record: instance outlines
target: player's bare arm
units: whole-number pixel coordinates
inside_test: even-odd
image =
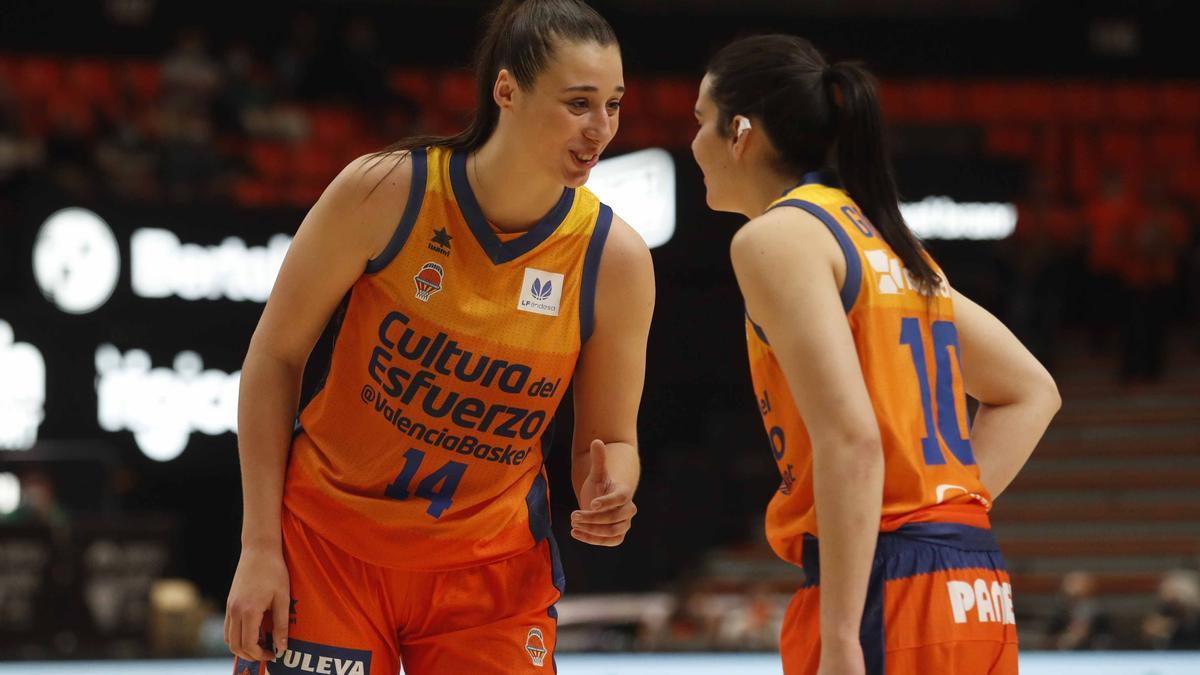
[[[636,511],[633,498],[640,474],[637,440],[637,418],[644,382],[646,346],[655,296],[654,272],[650,253],[640,236],[620,218],[614,216],[599,268],[596,293],[594,331],[581,350],[574,381],[575,424],[572,443],[572,477],[580,509],[571,515],[572,536],[585,543],[613,547],[623,541]]]
[[[280,524],[286,462],[305,362],[331,314],[372,256],[384,249],[394,228],[395,214],[404,210],[411,174],[408,162],[386,157],[383,161],[358,159],[343,170],[305,217],[286,256],[266,307],[252,338],[242,370],[238,415],[240,456],[243,491],[242,552],[229,595],[224,628],[225,641],[235,655],[251,660],[272,660],[274,656],[258,644],[260,625],[267,610],[273,610],[272,648],[279,654],[286,644],[289,591],[287,570],[283,560]]]
[[[971,439],[982,482],[994,499],[1004,491],[1027,461],[1061,404],[1061,399],[1054,380],[1044,367],[997,318],[955,290],[953,297],[956,324],[960,341],[963,378],[966,393],[979,401],[980,405],[971,427]]]
[[[859,632],[881,512],[884,465],[880,435],[838,289],[845,274],[845,260],[833,236],[815,217],[794,208],[777,208],[749,222],[736,235],[730,248],[735,272],[751,318],[763,328],[779,360],[795,402],[811,436],[813,448],[813,484],[820,537],[822,665],[840,663],[862,664]]]

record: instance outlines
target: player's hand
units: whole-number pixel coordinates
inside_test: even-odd
[[[864,658],[860,642],[856,639],[841,641],[827,641],[822,638],[819,668],[816,675],[866,675]]]
[[[612,547],[621,544],[631,526],[631,521],[637,510],[632,500],[634,491],[630,485],[612,480],[607,469],[607,449],[603,441],[596,439],[590,443],[590,471],[581,488],[579,497],[581,509],[571,513],[571,536],[580,541],[595,545]]]
[[[234,655],[251,661],[273,661],[286,650],[289,622],[289,610],[290,600],[288,571],[281,552],[250,548],[243,548],[228,597],[224,628],[224,640]],[[260,628],[270,625],[273,644],[267,644],[264,636],[260,637]],[[271,624],[264,624],[267,615],[271,616]]]

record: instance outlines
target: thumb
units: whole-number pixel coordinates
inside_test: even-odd
[[[592,479],[601,482],[607,479],[607,462],[606,447],[603,441],[599,439],[595,439],[591,442],[590,449],[590,473]]]
[[[281,658],[286,650],[288,643],[290,597],[285,593],[278,593],[274,596],[272,607],[273,628],[272,633],[273,648],[276,658]]]

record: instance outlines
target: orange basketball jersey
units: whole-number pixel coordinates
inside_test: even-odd
[[[548,498],[543,463],[553,416],[573,374],[581,345],[590,334],[597,268],[613,213],[585,189],[564,189],[557,205],[529,231],[512,235],[497,234],[485,218],[467,180],[465,154],[434,147],[412,152],[413,180],[408,205],[386,250],[369,264],[348,295],[324,383],[299,416],[288,469],[284,506],[309,528],[359,559],[388,568],[442,570],[485,564],[517,555],[549,536]]]
[[[894,252],[844,191],[820,182],[825,175],[816,171],[769,208],[796,207],[818,218],[834,234],[845,256],[847,269],[841,296],[882,439],[885,467],[881,531],[893,531],[906,522],[945,521],[986,528],[990,499],[981,483],[971,447],[952,302],[946,284],[931,297],[922,295]],[[771,447],[783,480],[767,509],[766,531],[773,549],[784,559],[801,565],[804,534],[818,536],[812,484],[812,444],[766,334],[748,316],[746,325],[751,374]]]

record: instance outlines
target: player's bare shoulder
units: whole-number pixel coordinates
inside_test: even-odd
[[[639,233],[618,215],[614,214],[604,249],[602,266],[608,266],[624,273],[652,272],[652,258],[648,247]]]
[[[407,204],[413,178],[413,161],[410,152],[391,152],[365,155],[350,162],[332,181],[309,216],[317,215],[327,227],[336,228],[340,234],[350,240],[360,242],[372,256],[385,248],[393,233],[397,223]]]

